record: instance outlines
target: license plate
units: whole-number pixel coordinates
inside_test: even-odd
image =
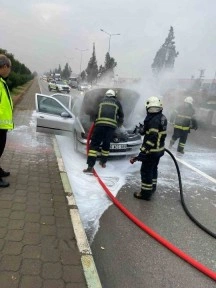
[[[126,150],[127,146],[126,144],[110,144],[110,149],[113,150]]]

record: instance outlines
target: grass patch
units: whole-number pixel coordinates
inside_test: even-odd
[[[26,89],[29,85],[30,81],[21,86],[19,86],[15,88],[10,92],[11,96],[12,97],[16,96],[20,94],[24,91],[26,90]]]

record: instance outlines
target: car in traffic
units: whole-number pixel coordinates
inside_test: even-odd
[[[68,85],[61,80],[51,80],[48,84],[48,89],[49,91],[56,90],[58,92],[63,92],[70,93],[70,89],[69,85]]]
[[[78,85],[78,78],[76,77],[69,77],[68,85],[72,88],[73,88],[77,89]]]
[[[36,131],[38,132],[53,133],[57,135],[69,135],[74,138],[74,146],[76,151],[86,154],[87,137],[90,129],[96,117],[98,104],[105,94],[109,87],[107,88],[98,88],[87,91],[82,95],[78,96],[61,94],[46,95],[37,93],[35,94],[36,112]],[[109,156],[117,156],[134,155],[138,154],[142,141],[140,134],[135,131],[131,124],[132,122],[134,109],[140,95],[134,90],[122,88],[115,88],[115,92],[117,93],[117,97],[121,103],[125,114],[124,127],[118,128],[116,129],[110,145],[110,152]]]
[[[91,89],[91,85],[85,82],[81,83],[79,83],[77,88],[79,91],[83,91]]]

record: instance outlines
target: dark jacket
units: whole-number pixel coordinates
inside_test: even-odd
[[[122,107],[120,103],[116,98],[117,97],[104,97],[102,101],[99,104],[97,116],[95,121],[95,125],[99,126],[107,126],[115,128],[118,126],[122,125],[124,120],[124,115]]]
[[[140,149],[141,152],[149,153],[157,153],[162,154],[164,153],[165,145],[165,139],[167,134],[166,129],[167,131],[167,121],[166,117],[162,114],[162,111],[161,111],[157,113],[147,113],[147,115],[144,121],[144,129],[142,134],[144,135],[143,143],[141,148]]]
[[[190,128],[195,129],[199,128],[197,126],[197,122],[195,118],[195,111],[192,105],[188,103],[184,103],[184,104],[178,107],[177,108],[172,114],[170,120],[171,123],[174,123],[174,128],[182,130],[189,132],[190,130]]]

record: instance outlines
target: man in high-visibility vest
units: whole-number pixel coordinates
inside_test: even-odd
[[[11,62],[9,58],[2,54],[0,54],[0,159],[5,149],[5,148],[7,136],[7,132],[8,130],[12,130],[14,128],[13,117],[13,104],[8,87],[6,83],[6,79],[9,75],[11,71]],[[4,188],[9,186],[9,183],[2,178],[9,176],[11,172],[7,172],[3,170],[0,165],[0,188]]]

